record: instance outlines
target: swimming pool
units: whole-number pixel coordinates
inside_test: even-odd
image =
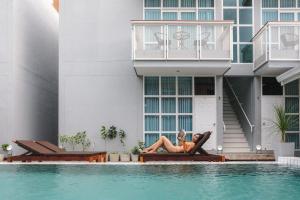
[[[4,165],[0,166],[0,178],[1,182],[0,191],[0,200],[74,200],[78,199],[89,200],[175,200],[230,199],[252,199],[278,199],[287,200],[300,198],[300,169],[272,164],[211,164],[207,165]]]

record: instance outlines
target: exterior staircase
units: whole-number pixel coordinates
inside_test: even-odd
[[[246,153],[251,151],[243,130],[236,114],[233,108],[229,98],[226,92],[227,91],[224,91],[223,96],[223,118],[225,126],[225,128],[223,140],[223,151],[226,153],[230,152],[235,153],[239,152],[240,153]]]

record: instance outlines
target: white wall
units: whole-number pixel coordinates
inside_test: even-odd
[[[275,114],[274,107],[276,106],[280,106],[280,105],[284,106],[284,100],[283,96],[262,96],[261,99],[261,144],[263,149],[274,150],[278,145],[280,141],[280,137],[279,133],[276,133],[275,125],[271,122],[275,120]]]
[[[209,140],[207,141],[203,147],[207,150],[212,150],[217,148],[217,142],[216,121],[217,119],[216,114],[216,110],[217,106],[216,97],[214,96],[195,96],[194,99],[194,117],[193,124],[194,122],[195,133],[202,133],[208,131],[212,131],[212,134]]]
[[[0,0],[0,133],[0,144],[9,143],[17,139],[42,139],[57,142],[58,122],[58,28],[58,15],[52,6],[52,1],[48,0]],[[19,153],[19,149],[15,149],[15,153]]]
[[[58,121],[58,31],[58,14],[52,6],[52,1],[46,0],[14,0],[14,50],[13,52],[14,66],[13,76],[14,80],[14,115],[13,117],[15,124],[13,131],[13,137],[20,139],[42,139],[57,143]]]
[[[12,81],[11,83],[12,77],[12,45],[12,0],[0,0],[0,144],[7,143],[10,139],[9,134],[11,131],[9,124],[10,124],[12,120],[11,116],[12,110]]]
[[[131,29],[130,20],[138,19],[142,19],[143,0],[111,0],[107,1],[103,0],[63,0],[60,5],[60,47],[59,100],[59,134],[74,134],[79,131],[87,131],[89,137],[95,145],[94,150],[104,150],[105,147],[104,142],[99,135],[99,131],[102,125],[108,126],[114,125],[127,131],[126,149],[128,150],[137,144],[137,140],[142,140],[143,136],[142,124],[143,116],[142,104],[143,100],[142,87],[142,79],[136,76],[131,59]],[[119,151],[124,150],[117,140],[109,145],[109,151]]]

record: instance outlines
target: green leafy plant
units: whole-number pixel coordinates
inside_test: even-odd
[[[7,150],[8,152],[7,148],[9,147],[9,144],[2,144],[2,150],[6,152]]]
[[[117,129],[115,126],[111,126],[108,130],[108,131],[107,135],[108,139],[112,140],[116,138],[117,136],[117,132],[118,134]]]
[[[73,137],[75,137],[75,141],[76,145],[80,145],[82,146],[82,150],[84,151],[91,146],[91,142],[90,141],[87,137],[87,135],[86,131],[82,131],[84,132],[79,132]]]
[[[273,121],[273,123],[275,126],[278,132],[280,133],[281,137],[281,142],[286,142],[286,133],[288,129],[292,124],[292,122],[293,122],[291,117],[286,115],[286,114],[285,110],[283,106],[276,106],[274,107],[275,113],[275,121]]]
[[[105,142],[105,151],[107,149],[107,145],[108,135],[108,131],[106,127],[104,126],[102,126],[100,130],[100,136]]]
[[[139,149],[142,151],[145,149],[145,143],[141,141],[139,141],[138,144]]]
[[[131,153],[134,155],[139,155],[140,153],[140,151],[139,146],[135,146],[131,149]]]
[[[65,144],[67,144],[69,139],[69,136],[67,135],[59,135],[59,139],[60,143],[62,146],[62,148],[65,148]]]
[[[68,143],[71,147],[74,152],[77,142],[78,142],[76,136],[72,135],[74,136],[69,136],[68,139]]]
[[[120,140],[120,141],[124,148],[125,144],[125,141],[126,135],[125,131],[121,129],[118,133]]]

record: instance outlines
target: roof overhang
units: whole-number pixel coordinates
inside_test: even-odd
[[[230,68],[230,61],[134,61],[134,67],[136,72],[138,76],[147,76],[168,75],[200,75],[224,75]]]
[[[276,76],[281,74],[295,67],[299,66],[299,61],[280,61],[276,60],[276,61],[271,60],[273,61],[268,61],[263,64],[259,67],[255,69],[254,70],[254,74],[257,75],[274,75]]]
[[[284,85],[289,83],[295,80],[300,79],[300,67],[296,67],[292,69],[291,69],[288,71],[278,76],[277,77],[277,81],[281,83],[281,85]]]

